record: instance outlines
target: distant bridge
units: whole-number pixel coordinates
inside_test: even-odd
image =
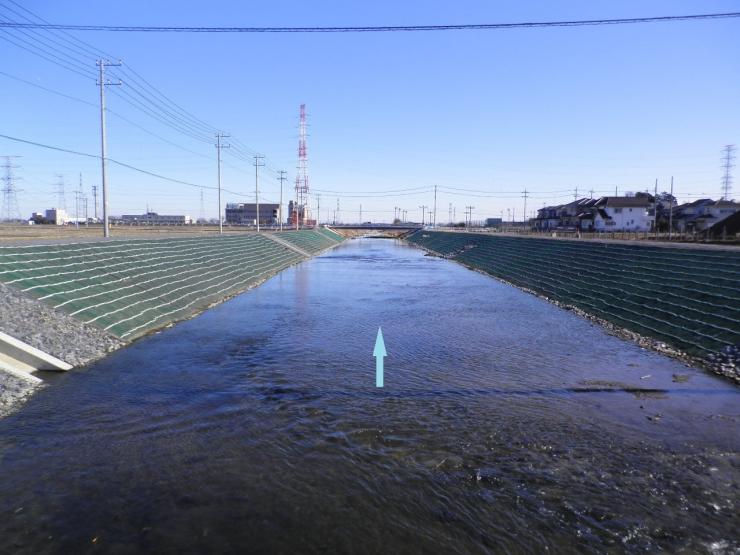
[[[405,231],[422,229],[423,225],[415,223],[388,224],[378,223],[367,223],[365,224],[342,224],[328,225],[329,228],[341,230],[341,229],[354,230],[368,230],[391,231],[395,230],[400,231]]]

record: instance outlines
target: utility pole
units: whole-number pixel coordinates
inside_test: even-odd
[[[337,221],[341,221],[340,210],[340,202],[338,197],[336,200],[336,217]]]
[[[82,175],[80,172],[79,177],[79,182],[78,189],[75,193],[75,227],[79,230],[79,213],[80,203],[82,196]]]
[[[298,230],[300,225],[299,218],[298,204],[299,200],[299,192],[300,186],[299,182],[299,178],[297,175],[296,180],[295,192],[296,194],[294,207],[295,225],[295,229]]]
[[[318,194],[316,195],[317,199],[317,207],[316,226],[320,228],[320,200],[321,196],[322,195]]]
[[[279,228],[281,232],[283,229],[283,214],[282,210],[283,202],[283,185],[286,180],[286,171],[281,170],[279,175],[280,187],[280,194],[279,217]]]
[[[265,157],[262,155],[256,154],[254,155],[255,177],[255,193],[256,215],[256,229],[258,233],[260,230],[260,224],[259,201],[258,176],[259,167],[266,165],[262,161]]]
[[[94,213],[94,218],[97,224],[98,216],[98,212],[97,191],[97,186],[93,185],[92,188],[92,192],[94,200],[94,207],[93,205]]]
[[[449,203],[448,208],[448,225],[450,225],[451,227],[452,221],[452,203]]]
[[[590,199],[593,199],[594,191],[592,188],[590,191],[589,189]]]
[[[105,111],[106,113],[105,96],[105,87],[116,85],[120,86],[123,82],[114,83],[105,80],[105,68],[111,66],[120,66],[122,62],[113,63],[103,59],[98,59],[95,64],[99,67],[99,75],[98,84],[100,91],[100,110],[101,132],[101,162],[102,184],[103,222],[103,231],[105,239],[110,236],[109,223],[108,184],[107,179],[107,145],[106,124]]]
[[[523,191],[524,205],[524,221],[525,227],[526,229],[527,219],[527,210],[526,212],[527,206],[528,192],[525,187],[525,190]]]
[[[654,230],[655,240],[658,241],[658,181],[657,177],[655,181],[654,196]]]
[[[221,152],[223,148],[228,148],[231,146],[222,142],[224,138],[231,136],[220,132],[216,132],[215,136],[217,140],[216,146],[217,152],[217,164],[218,198],[218,209],[219,235],[223,234],[223,218],[222,214],[221,183]]]
[[[730,200],[731,189],[733,179],[731,171],[734,166],[735,153],[735,145],[726,145],[723,150],[722,167],[724,171],[722,179],[722,189],[723,193],[722,198],[725,200]]]
[[[425,222],[425,211],[427,207],[424,205],[418,207],[422,210],[422,226],[424,226]]]
[[[670,196],[669,203],[669,241],[673,240],[672,239],[672,228],[673,210],[672,212],[673,206],[673,177],[672,175],[671,180]]]
[[[359,207],[359,223],[362,224],[362,204],[360,204]]]
[[[576,187],[574,191],[574,200],[577,200],[578,196],[578,187]]]
[[[16,216],[21,220],[21,215],[18,208],[17,197],[18,190],[15,187],[14,182],[13,169],[19,168],[11,163],[12,158],[18,158],[18,156],[5,156],[5,163],[2,165],[5,171],[3,179],[4,184],[2,189],[3,195],[3,210],[0,216],[0,220],[12,221]]]
[[[466,219],[468,224],[468,228],[472,227],[472,212],[475,207],[471,206],[466,206],[466,211],[467,217]]]
[[[434,205],[433,210],[434,214],[433,223],[433,227],[436,227],[436,223],[437,205],[437,185],[435,185],[434,188]]]

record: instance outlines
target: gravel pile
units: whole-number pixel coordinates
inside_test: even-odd
[[[15,375],[5,372],[0,367],[0,418],[4,417],[17,410],[30,395],[42,385],[15,376]]]
[[[87,364],[124,345],[122,341],[111,334],[77,320],[40,302],[9,286],[0,282],[0,330],[15,338],[67,362],[73,366],[81,366]]]
[[[710,354],[707,358],[707,363],[711,370],[715,372],[740,382],[740,345],[726,345],[719,354]]]

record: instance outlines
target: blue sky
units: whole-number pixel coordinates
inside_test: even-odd
[[[522,190],[532,191],[527,210],[572,199],[576,187],[584,196],[652,189],[655,178],[665,191],[673,174],[680,200],[720,195],[720,149],[727,143],[740,143],[740,19],[623,26],[390,34],[161,34],[75,33],[76,37],[116,57],[189,112],[268,157],[271,170],[287,169],[286,204],[295,174],[299,104],[308,105],[310,132],[308,144],[311,189],[321,193],[321,219],[339,202],[342,221],[356,221],[361,203],[364,220],[389,220],[398,205],[419,221],[419,205],[432,205],[431,187],[439,185],[437,221],[446,221],[450,202],[461,220],[465,205],[475,205],[474,218],[523,213]],[[175,1],[102,3],[89,1],[58,2],[29,0],[21,4],[49,22],[74,24],[299,26],[433,24],[607,18],[740,11],[740,1],[580,1],[338,2],[199,2]],[[180,147],[173,146],[110,114],[108,131],[109,157],[180,180],[211,187],[216,183],[215,147],[171,129],[126,103],[117,90],[107,96],[110,109]],[[0,133],[92,154],[99,153],[99,116],[97,108],[48,93],[0,74],[3,106]],[[16,155],[20,207],[23,216],[56,204],[55,183],[64,175],[69,209],[81,172],[85,191],[101,181],[98,161],[26,146],[0,138],[1,155]],[[112,214],[144,212],[200,214],[200,189],[171,183],[113,166],[109,169]],[[0,71],[94,104],[98,103],[93,52],[71,51],[92,75],[85,78],[0,39]],[[225,152],[224,187],[246,196],[224,195],[225,201],[253,201],[255,168]],[[263,202],[279,198],[277,177],[269,168],[260,175]],[[7,0],[0,0],[0,17],[17,21],[19,8]],[[216,216],[216,194],[210,189],[204,191],[206,216]],[[29,40],[38,47],[36,36],[3,32],[0,37]],[[416,188],[410,192],[380,197],[377,192]],[[61,46],[51,51],[64,60],[70,54]],[[134,82],[121,86],[136,96]]]

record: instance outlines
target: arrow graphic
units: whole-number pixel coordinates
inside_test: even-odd
[[[384,387],[384,359],[387,355],[381,328],[379,327],[374,348],[373,355],[376,359],[376,387],[380,388]]]

